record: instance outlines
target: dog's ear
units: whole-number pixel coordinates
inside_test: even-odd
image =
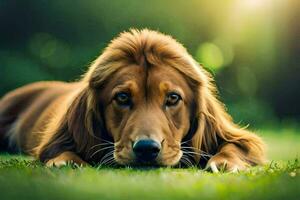
[[[98,131],[97,136],[96,136],[94,130],[94,123],[101,123],[100,116],[97,111],[97,105],[94,99],[93,92],[87,87],[82,90],[75,98],[69,108],[66,114],[66,117],[68,133],[71,134],[74,141],[76,145],[76,152],[82,152],[84,151],[93,144],[96,137],[101,135]]]
[[[198,103],[197,107],[198,113],[197,112],[198,122],[198,128],[192,140],[192,144],[198,149],[208,154],[212,154],[216,152],[217,149],[220,144],[222,138],[218,136],[221,131],[222,133],[224,127],[230,120],[222,105],[216,98],[208,88],[202,88],[198,93]]]
[[[198,97],[197,102],[197,129],[194,134],[192,140],[192,146],[199,150],[198,154],[204,154],[214,155],[224,143],[232,143],[236,145],[246,153],[247,155],[248,162],[255,163],[262,163],[264,159],[263,156],[258,154],[263,154],[264,150],[264,145],[260,138],[254,134],[240,127],[233,122],[231,117],[226,111],[224,106],[217,98],[216,89],[209,74],[205,71],[204,73],[206,80],[198,87],[197,94]],[[200,157],[196,155],[195,160],[199,161]]]
[[[56,156],[64,151],[71,151],[75,152],[80,155],[83,159],[88,160],[89,158],[90,148],[96,143],[100,143],[103,127],[103,122],[100,114],[97,107],[97,103],[93,95],[93,91],[87,87],[85,87],[74,97],[70,104],[65,113],[58,123],[56,128],[54,129],[55,133],[51,134],[51,138],[47,139],[47,143],[42,146],[38,149],[39,156],[41,161],[45,161]]]

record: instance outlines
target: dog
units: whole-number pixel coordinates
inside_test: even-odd
[[[88,70],[79,81],[71,83],[59,82],[41,82],[30,84],[15,90],[5,95],[0,102],[0,133],[1,149],[10,152],[22,152],[32,156],[49,166],[63,166],[70,162],[80,165],[95,165],[99,164],[111,166],[117,165],[126,166],[174,166],[183,167],[196,166],[217,172],[221,169],[234,172],[246,169],[251,166],[263,164],[265,160],[264,144],[260,137],[234,123],[222,104],[217,98],[217,92],[211,76],[202,66],[198,64],[181,44],[171,37],[158,32],[146,29],[140,30],[131,29],[127,32],[121,33],[117,38],[113,39],[104,51],[91,65]]]

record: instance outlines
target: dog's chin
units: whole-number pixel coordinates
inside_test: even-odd
[[[126,163],[122,162],[116,162],[120,165],[119,166],[123,167],[140,168],[149,169],[153,168],[170,167],[177,166],[178,161],[176,164],[172,165],[164,164],[156,162],[158,161],[147,162],[133,161],[131,162]]]
[[[165,159],[161,158],[159,158],[153,161],[143,161],[135,159],[121,159],[117,157],[119,156],[114,156],[116,163],[120,166],[130,167],[137,168],[149,168],[168,167],[174,167],[178,166],[179,163],[182,156],[182,152],[180,150],[176,155],[170,158]]]
[[[170,157],[165,156],[167,157],[165,158],[162,157],[159,162],[161,166],[168,167],[174,167],[178,166],[179,163],[183,154],[181,150],[177,152],[174,156]]]

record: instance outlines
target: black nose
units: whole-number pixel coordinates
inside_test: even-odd
[[[161,145],[155,141],[150,139],[143,139],[135,142],[133,146],[133,150],[138,161],[141,162],[149,162],[154,161],[157,157],[160,151],[161,147]]]

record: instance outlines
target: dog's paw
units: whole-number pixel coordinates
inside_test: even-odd
[[[56,161],[55,159],[51,159],[47,161],[46,164],[47,167],[59,167],[66,166],[67,165],[67,161],[65,160]]]
[[[248,168],[247,167],[248,165],[244,162],[237,158],[238,159],[231,159],[233,158],[228,159],[221,156],[215,155],[217,156],[213,156],[208,162],[205,168],[205,170],[212,171],[213,173],[226,172],[236,173],[240,171],[243,171]]]
[[[87,166],[88,164],[77,156],[77,155],[71,152],[64,152],[58,156],[47,161],[46,164],[47,167],[61,167],[71,165],[71,166],[80,167]]]

